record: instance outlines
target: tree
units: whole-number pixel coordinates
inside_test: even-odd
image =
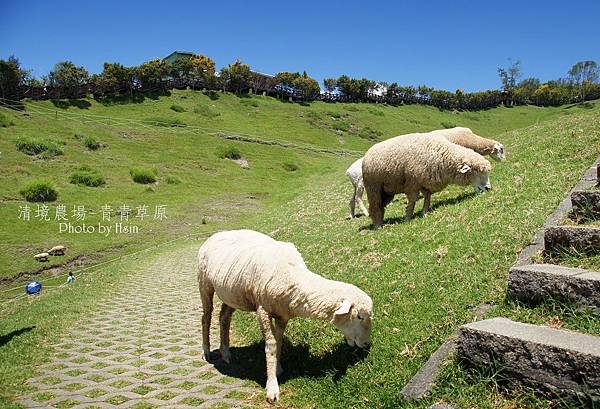
[[[83,66],[77,66],[70,61],[63,61],[56,64],[48,76],[49,84],[54,87],[58,88],[60,95],[72,98],[75,98],[79,96],[79,92],[82,86],[85,85],[89,77],[88,72]]]
[[[585,101],[586,93],[586,89],[598,79],[599,73],[598,64],[594,61],[582,61],[575,64],[568,72],[569,76],[573,81],[579,88],[579,97],[581,102]]]
[[[226,90],[232,91],[239,93],[249,88],[250,68],[248,65],[244,64],[238,59],[234,64],[230,64],[226,67],[222,68],[220,75],[223,85]]]
[[[103,71],[101,74],[93,76],[92,81],[91,81],[94,85],[94,92],[102,96],[115,93],[132,91],[133,83],[133,69],[125,67],[119,63],[109,63],[105,62],[103,67]]]
[[[333,78],[327,78],[323,80],[323,84],[326,91],[330,93],[335,93],[337,90],[337,79]]]
[[[540,80],[536,78],[531,77],[523,80],[519,83],[514,91],[514,97],[517,103],[524,104],[530,103],[536,90],[540,87]]]
[[[171,74],[171,69],[170,64],[166,61],[157,58],[146,62],[135,68],[135,76],[139,87],[145,90],[150,90],[157,87],[163,88],[165,79]]]
[[[278,86],[282,89],[286,89],[290,91],[299,93],[303,97],[310,100],[315,99],[320,92],[320,87],[317,81],[310,77],[308,75],[306,71],[302,73],[304,74],[287,72],[281,72],[276,75],[275,79]]]
[[[499,67],[498,72],[504,91],[510,91],[515,88],[519,78],[521,75],[521,69],[519,59],[513,62],[510,58],[509,61],[512,64],[506,68]]]
[[[6,60],[0,60],[0,94],[2,98],[7,98],[16,97],[18,87],[26,82],[29,76],[29,71],[24,70],[21,68],[19,60],[15,56],[11,56]]]
[[[192,68],[192,76],[194,80],[199,81],[205,86],[211,84],[215,81],[215,63],[212,59],[201,54],[199,54],[194,56],[189,60],[191,64]]]

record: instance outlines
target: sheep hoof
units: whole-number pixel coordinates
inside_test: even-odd
[[[354,217],[351,215],[347,215],[346,218],[346,220],[350,220]]]
[[[203,351],[203,356],[205,361],[210,362],[211,362],[211,356],[210,349],[206,349],[206,347]]]
[[[278,400],[279,400],[279,393],[280,395],[279,387],[277,381],[267,381],[267,401],[272,403]]]

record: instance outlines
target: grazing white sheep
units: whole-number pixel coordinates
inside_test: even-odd
[[[482,192],[490,188],[488,176],[492,166],[484,157],[470,149],[455,144],[440,135],[426,134],[411,134],[392,138],[374,145],[366,153],[363,162],[363,179],[369,202],[369,211],[375,228],[382,226],[385,206],[390,203],[396,193],[403,193],[407,195],[408,203],[406,211],[406,219],[412,218],[415,204],[421,191],[424,197],[423,215],[430,210],[430,194],[440,191],[450,184],[466,185],[472,184],[477,192]]]
[[[357,160],[347,169],[346,174],[349,178],[352,184],[353,188],[353,194],[349,203],[350,211],[348,218],[349,220],[355,216],[355,208],[357,202],[362,213],[366,216],[368,216],[368,211],[366,208],[362,199],[364,190],[364,185],[362,179],[362,167],[363,157]]]
[[[34,255],[34,259],[40,262],[47,262],[49,257],[49,254],[46,252],[42,252],[44,253],[41,253]]]
[[[249,230],[219,232],[210,237],[200,248],[198,254],[199,269],[198,279],[203,309],[202,323],[204,356],[208,361],[210,357],[210,324],[213,307],[213,297],[215,292],[223,303],[220,315],[220,351],[222,359],[229,364],[231,356],[229,349],[229,331],[232,314],[237,309],[256,312],[260,328],[265,340],[267,375],[267,400],[272,401],[279,399],[279,388],[277,378],[282,372],[280,361],[283,334],[288,320],[294,317],[311,318],[331,322],[342,331],[349,345],[363,348],[369,346],[370,340],[372,309],[372,300],[366,293],[353,285],[326,279],[309,271],[300,254],[293,244],[277,241],[264,234]]]
[[[479,136],[473,133],[471,129],[464,127],[455,127],[453,128],[432,131],[431,134],[438,134],[442,135],[451,142],[473,150],[483,156],[489,155],[493,159],[497,161],[504,161],[506,158],[504,147],[500,142]]]
[[[50,255],[55,256],[64,255],[67,248],[66,247],[62,245],[58,245],[53,247],[49,250],[46,252]]]

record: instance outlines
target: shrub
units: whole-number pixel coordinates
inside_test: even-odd
[[[96,150],[100,148],[101,146],[100,142],[93,137],[91,136],[86,136],[83,141],[84,146],[91,150]]]
[[[165,180],[167,184],[180,184],[182,180],[175,176],[167,176]]]
[[[212,119],[221,115],[219,112],[216,112],[211,109],[207,106],[202,105],[195,108],[194,109],[194,113],[199,114],[206,117],[210,119]]]
[[[14,124],[14,122],[7,116],[4,113],[0,112],[0,127],[4,127],[13,126]]]
[[[283,167],[286,171],[295,172],[299,167],[295,164],[285,162],[287,163],[283,163]]]
[[[349,131],[350,127],[350,126],[347,122],[341,121],[339,121],[334,124],[333,125],[333,129],[338,131],[347,132]]]
[[[154,170],[145,168],[130,168],[130,174],[134,182],[142,184],[156,183],[156,173]]]
[[[70,179],[70,183],[75,184],[83,185],[91,187],[96,187],[104,185],[105,183],[104,177],[102,175],[98,170],[94,170],[84,165],[71,175]]]
[[[365,139],[374,140],[378,140],[383,134],[383,132],[379,130],[372,129],[372,128],[367,126],[359,132],[358,136],[361,138]]]
[[[448,129],[456,127],[457,125],[453,123],[449,122],[441,122],[441,124],[444,128]]]
[[[225,158],[233,160],[241,159],[242,155],[238,148],[234,146],[229,146],[222,149],[219,154],[219,157],[223,159]]]
[[[58,193],[55,187],[53,182],[47,179],[37,179],[29,182],[20,190],[20,194],[29,202],[49,202],[54,201],[58,198]]]
[[[179,105],[174,104],[170,106],[170,109],[176,112],[180,112],[179,113],[187,111],[185,109],[185,108]]]
[[[26,154],[31,156],[41,154],[45,157],[50,157],[62,155],[64,152],[63,148],[57,143],[53,141],[45,139],[29,137],[20,137],[16,142],[16,149]]]

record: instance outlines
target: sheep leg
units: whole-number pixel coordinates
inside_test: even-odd
[[[355,193],[356,200],[362,213],[366,216],[368,217],[369,215],[368,211],[365,206],[363,200],[364,185],[362,179],[358,182]]]
[[[263,307],[259,306],[257,309],[257,316],[261,332],[265,340],[265,349],[267,373],[267,383],[266,381],[267,399],[270,403],[279,400],[279,388],[277,379],[278,351],[278,345],[275,334],[277,332],[269,314]]]
[[[349,216],[348,214],[347,219],[351,219],[354,218],[355,214],[355,207],[357,192],[356,187],[354,187],[353,195],[352,196],[349,203],[350,211]]]
[[[382,205],[382,197],[383,189],[381,185],[365,185],[366,190],[369,203],[369,215],[370,215],[375,229],[379,228],[383,223],[384,209]]]
[[[220,349],[221,357],[225,363],[230,363],[231,358],[231,354],[229,349],[230,339],[229,335],[230,329],[231,319],[235,309],[223,303],[221,308],[220,315]]]
[[[422,189],[423,196],[424,200],[423,209],[423,216],[425,216],[430,210],[430,206],[431,192],[426,189]]]
[[[277,344],[277,364],[276,373],[278,377],[283,374],[283,370],[281,362],[282,347],[283,341],[283,334],[285,330],[287,324],[287,320],[279,319],[281,318],[275,318],[275,336]]]
[[[202,319],[202,325],[203,347],[204,358],[206,361],[210,361],[210,330],[211,320],[213,308],[213,303],[214,289],[212,285],[207,285],[205,286],[201,285],[200,290],[202,305],[203,312]]]
[[[406,212],[405,219],[407,221],[413,218],[414,208],[417,200],[418,200],[419,193],[418,191],[416,192],[412,192],[405,194],[407,195],[408,203],[406,208]]]

